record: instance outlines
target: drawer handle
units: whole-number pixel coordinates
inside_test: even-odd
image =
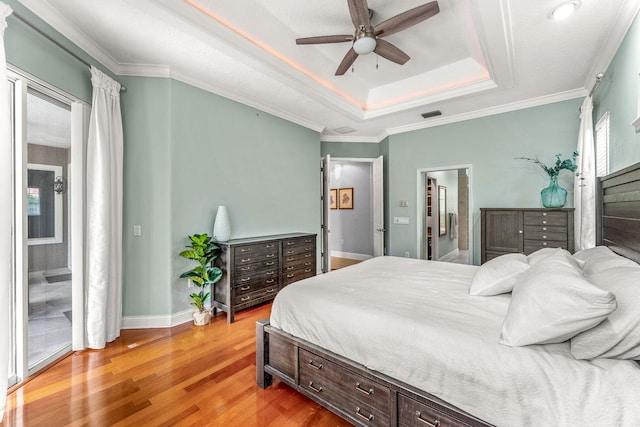
[[[359,382],[356,382],[355,387],[356,390],[362,393],[367,395],[371,395],[374,394],[374,389],[370,388],[371,389],[367,390],[361,387]]]
[[[313,382],[314,381],[311,381],[308,387],[315,392],[319,393],[323,391],[323,388],[321,387],[317,387],[319,388],[314,387]]]
[[[251,267],[243,267],[242,266],[241,271],[250,271],[251,269]]]
[[[311,272],[313,270],[309,268],[310,269],[305,269],[305,273]]]
[[[251,248],[241,248],[241,252],[247,252],[251,251]]]
[[[543,224],[547,224],[547,221],[545,220],[542,221]]]
[[[274,271],[270,271],[266,273],[266,275],[270,276],[268,275],[274,275],[275,273]]]
[[[543,231],[547,231],[547,227],[543,227],[542,229]]]
[[[542,244],[543,246],[547,246],[547,242],[543,242]]]
[[[294,268],[294,266],[291,266],[287,267],[287,270],[293,270]]]
[[[310,359],[308,363],[309,366],[317,370],[321,370],[323,368],[323,364],[315,364],[313,359]]]
[[[361,418],[368,421],[372,421],[374,419],[374,415],[372,414],[371,414],[368,416],[367,416],[360,411],[362,410],[358,407],[356,407],[356,415]]]
[[[541,215],[546,216],[547,216],[547,213],[546,212]]]
[[[251,288],[250,286],[247,286],[239,288],[243,291],[249,290]]]
[[[291,278],[295,276],[293,275],[295,274],[291,273],[287,275],[287,278]]]
[[[275,292],[275,289],[272,288],[265,291],[268,293],[272,293]]]
[[[242,302],[250,300],[251,297],[247,296],[248,297],[241,298],[241,301],[244,301]]]
[[[268,254],[267,253],[266,258],[272,258],[276,256],[275,254]]]
[[[273,279],[269,279],[265,282],[268,284],[270,284],[274,283],[275,280]]]
[[[521,234],[524,232],[522,230],[518,230],[518,233]]]
[[[293,245],[296,243],[292,241],[290,241],[286,243],[288,247],[289,246]]]
[[[543,239],[547,239],[547,236],[545,235],[542,236]]]
[[[306,238],[305,243],[310,243],[313,241],[311,239],[307,239]]]
[[[271,262],[266,262],[265,265],[267,266],[271,266],[275,264],[275,262],[273,261],[269,261]]]
[[[304,265],[307,266],[311,265],[312,264],[309,260],[309,262],[305,262]]]
[[[251,280],[251,277],[247,277],[249,278],[244,278],[240,280],[240,281],[244,283],[245,282],[247,282]]]
[[[294,250],[290,250],[286,252],[287,255],[294,254],[295,252]]]
[[[287,258],[286,261],[291,262],[289,261],[293,261],[296,259],[293,257],[291,258]]]
[[[416,411],[416,416],[418,421],[431,427],[437,427],[440,425],[440,421],[436,419],[432,422],[430,422],[422,418],[422,414],[420,411]]]
[[[270,248],[268,249],[273,248],[276,246],[273,244],[269,244],[264,247],[266,248]]]
[[[307,254],[306,253],[305,258],[307,258],[311,257],[311,254]]]
[[[249,258],[243,259],[245,258],[241,259],[241,261],[242,263],[251,261],[251,258]]]

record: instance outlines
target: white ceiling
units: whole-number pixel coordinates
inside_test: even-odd
[[[26,6],[118,75],[171,77],[227,97],[321,132],[321,140],[376,142],[391,134],[582,96],[592,88],[597,73],[606,69],[638,10],[640,0],[583,0],[575,14],[562,22],[547,19],[552,9],[566,0],[439,0],[440,14],[385,39],[412,57],[402,66],[371,54],[357,58],[352,70],[341,76],[333,75],[351,43],[296,46],[295,38],[339,34],[354,34],[346,0],[307,1],[293,0],[266,1],[246,0],[20,0]],[[367,0],[374,13],[373,25],[426,2],[422,0],[387,1]],[[420,114],[439,109],[443,115],[425,120]]]

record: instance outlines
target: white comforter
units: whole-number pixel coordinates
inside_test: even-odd
[[[353,266],[289,285],[278,294],[272,306],[271,325],[434,395],[492,424],[507,426],[544,425],[555,426],[640,426],[640,367],[635,362],[606,359],[580,362],[571,356],[568,343],[511,348],[498,344],[502,322],[510,300],[510,294],[494,297],[481,297],[467,295],[471,278],[478,267],[392,257],[378,257]]]

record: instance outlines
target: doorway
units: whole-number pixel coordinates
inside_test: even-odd
[[[473,264],[472,237],[471,204],[471,165],[460,165],[435,168],[419,169],[417,173],[418,179],[418,208],[417,217],[421,219],[417,223],[418,250],[419,258],[466,264]]]
[[[68,353],[72,348],[78,336],[77,326],[83,327],[84,311],[82,269],[83,247],[77,243],[83,240],[83,223],[82,168],[82,155],[88,120],[88,107],[45,83],[12,70],[9,75],[14,167],[14,194],[13,198],[14,222],[14,259],[13,296],[11,309],[12,325],[10,384],[18,383]],[[74,167],[74,180],[70,178]]]
[[[384,226],[382,169],[383,161],[382,156],[375,159],[345,158],[331,158],[328,154],[322,161],[323,180],[322,191],[323,206],[322,223],[323,234],[322,241],[322,271],[326,272],[384,254]]]

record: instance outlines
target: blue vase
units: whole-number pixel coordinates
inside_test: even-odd
[[[560,208],[564,206],[566,202],[567,190],[559,186],[557,182],[557,176],[552,176],[554,177],[550,177],[550,182],[548,186],[541,191],[541,197],[542,205],[547,208]]]

